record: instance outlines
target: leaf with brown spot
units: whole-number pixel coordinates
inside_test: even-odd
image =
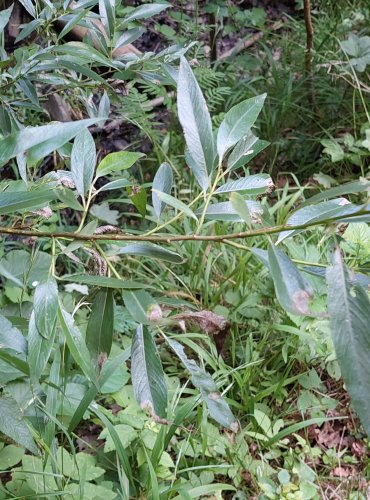
[[[213,336],[219,354],[222,350],[230,331],[230,322],[222,316],[216,314],[211,311],[201,311],[197,312],[189,311],[173,316],[171,319],[181,322],[189,323],[200,327],[205,333],[213,335]]]

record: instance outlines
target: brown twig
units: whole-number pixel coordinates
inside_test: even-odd
[[[310,104],[314,104],[313,74],[312,60],[313,40],[314,31],[313,28],[311,14],[311,4],[310,0],[304,0],[304,16],[306,32],[306,42],[305,61],[305,65],[306,75],[308,79],[310,88],[309,95],[309,100]]]
[[[253,36],[242,42],[237,44],[236,45],[219,56],[217,60],[219,61],[227,58],[231,56],[235,56],[236,55],[247,48],[251,46],[261,39],[264,35],[263,32],[258,32],[253,35]]]
[[[266,227],[228,234],[212,235],[200,235],[196,234],[184,235],[150,235],[116,234],[98,234],[88,235],[77,232],[60,232],[58,231],[52,232],[31,230],[22,228],[12,227],[0,227],[0,234],[21,235],[19,236],[42,238],[58,238],[70,240],[91,241],[137,241],[169,244],[173,242],[186,241],[207,241],[223,243],[235,239],[244,239],[253,237],[279,233],[285,231],[291,231],[305,229],[313,226],[324,225],[329,225],[343,219],[343,215],[335,217],[318,222],[314,221],[299,225],[294,226],[286,225],[281,225],[270,227]],[[370,211],[362,209],[357,212],[344,216],[346,220],[362,215],[369,215]]]

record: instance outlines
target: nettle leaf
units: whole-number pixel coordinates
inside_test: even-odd
[[[52,329],[50,336],[47,339],[40,334],[36,324],[35,313],[33,310],[30,319],[28,333],[28,351],[27,360],[30,371],[31,382],[36,383],[38,382],[42,373],[43,372],[50,357],[53,346],[55,335],[55,329]]]
[[[159,191],[170,195],[171,191],[173,182],[173,176],[172,169],[168,163],[162,163],[159,168],[154,177],[152,187],[154,191],[152,193],[152,201],[154,212],[157,218],[159,218],[161,214],[164,204],[155,191]]]
[[[228,157],[227,162],[227,166],[228,170],[232,170],[244,166],[262,151],[270,144],[268,141],[261,140],[256,137],[250,130],[243,138],[238,141]]]
[[[72,316],[67,312],[59,308],[58,311],[58,316],[59,322],[66,339],[67,344],[72,356],[90,382],[96,383],[96,374],[92,360],[84,338],[78,328],[74,323]]]
[[[179,120],[183,129],[186,143],[191,161],[188,163],[202,189],[205,190],[209,187],[210,181],[209,177],[213,170],[215,154],[214,149],[214,142],[211,119],[204,97],[192,71],[188,63],[184,57],[181,57],[178,79],[177,94],[177,101]]]
[[[170,7],[170,4],[166,3],[156,3],[152,4],[145,4],[141,5],[133,10],[130,14],[123,19],[123,23],[127,24],[128,23],[137,20],[142,19],[146,19],[156,15]]]
[[[122,295],[125,306],[134,320],[139,323],[148,324],[162,320],[162,312],[160,307],[154,298],[149,293],[144,290],[123,290]]]
[[[43,207],[56,198],[56,192],[50,189],[39,189],[34,191],[8,192],[4,192],[0,193],[0,215],[4,215],[23,210],[29,210]]]
[[[90,212],[93,216],[110,224],[114,226],[118,224],[119,210],[111,210],[107,201],[105,201],[99,204],[95,204],[90,208]]]
[[[33,438],[24,416],[16,401],[11,397],[0,397],[0,431],[20,445],[28,449],[32,454],[39,455],[38,449]]]
[[[72,178],[75,184],[78,194],[83,197],[90,188],[93,179],[96,162],[96,152],[94,140],[91,134],[88,130],[84,129],[76,135],[72,149],[71,158],[71,166]]]
[[[151,334],[143,325],[139,325],[133,339],[131,355],[131,374],[133,387],[135,396],[142,409],[147,409],[153,418],[160,421],[166,417],[167,413],[167,389],[162,366],[156,347],[154,340]]]
[[[370,65],[370,36],[363,36],[359,37],[355,34],[351,33],[347,40],[340,42],[341,48],[349,55],[353,57],[349,59],[350,66],[351,64],[357,71],[362,72],[365,70],[367,65]]]
[[[304,279],[298,269],[288,256],[274,245],[270,245],[268,252],[269,267],[274,283],[276,295],[278,300],[284,309],[290,313],[296,315],[312,315],[309,308],[310,302],[313,296],[313,289],[306,279]]]
[[[166,338],[167,342],[186,368],[190,373],[192,382],[196,388],[200,390],[202,400],[205,402],[211,417],[221,425],[232,430],[234,432],[238,432],[239,426],[226,401],[222,397],[214,381],[210,375],[198,366],[194,360],[188,358],[184,351],[184,347],[178,342],[172,339]]]
[[[18,353],[27,353],[27,342],[25,338],[21,332],[16,328],[12,324],[8,319],[1,315],[0,316],[0,349],[10,349]]]
[[[106,289],[99,290],[94,301],[86,332],[86,344],[95,363],[95,366],[102,364],[109,355],[111,350],[113,338],[114,312],[113,290],[109,288],[104,288]]]
[[[135,152],[122,151],[118,152],[111,153],[104,157],[102,161],[99,164],[96,170],[96,177],[105,176],[113,172],[115,172],[129,169],[136,161],[146,155]]]
[[[36,286],[34,298],[34,309],[36,325],[39,334],[46,339],[50,338],[54,329],[57,316],[58,306],[58,289],[57,284],[54,278],[50,277],[47,281],[41,283]]]
[[[331,331],[337,358],[343,378],[355,409],[359,416],[366,431],[370,436],[370,366],[369,362],[370,354],[370,334],[369,330],[370,304],[366,291],[358,285],[351,285],[348,272],[344,263],[339,248],[334,255],[333,266],[327,269],[328,303]]]
[[[181,263],[185,260],[178,254],[169,250],[163,248],[157,245],[142,244],[138,243],[136,244],[131,244],[127,245],[115,252],[115,255],[121,255],[125,254],[130,255],[139,255],[166,261],[174,263]]]
[[[241,192],[245,195],[256,195],[263,194],[275,187],[271,178],[268,174],[256,174],[233,181],[226,183],[218,188],[215,192],[215,194],[221,194],[233,192]]]
[[[5,163],[16,156],[20,153],[27,151],[27,161],[30,165],[35,163],[63,145],[78,134],[82,130],[96,123],[102,119],[94,118],[71,122],[63,122],[35,127],[27,127],[11,134],[2,140],[0,155],[0,165]]]
[[[231,202],[223,202],[219,203],[216,203],[208,206],[205,215],[206,218],[212,220],[228,221],[237,222],[243,222],[244,220],[233,206]],[[264,212],[262,205],[258,202],[251,200],[243,200],[249,213],[252,222],[260,223],[262,221],[261,217],[263,216]],[[201,209],[196,212],[198,216],[202,211]]]
[[[264,94],[248,99],[232,107],[226,114],[219,128],[217,138],[217,151],[221,161],[227,151],[246,135],[254,124],[263,106],[267,94]]]
[[[346,198],[340,198],[313,205],[305,206],[296,210],[287,220],[284,224],[294,226],[314,223],[318,223],[332,219],[340,221],[345,221],[346,216],[354,214],[361,211],[364,207],[351,204]],[[290,237],[303,231],[303,229],[300,230],[291,230],[280,232],[278,239],[278,243],[279,243],[288,237]]]

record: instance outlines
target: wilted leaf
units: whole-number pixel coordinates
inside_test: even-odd
[[[167,404],[167,390],[162,365],[152,336],[148,330],[140,324],[137,329],[132,344],[131,363],[131,370],[132,382],[135,396],[142,409],[148,410],[154,420],[163,421],[167,414],[166,410]]]
[[[269,267],[273,279],[277,298],[282,306],[289,312],[296,315],[313,315],[309,307],[313,294],[313,290],[310,284],[303,278],[298,269],[285,253],[280,250],[274,245],[270,245],[268,252]]]
[[[230,329],[230,322],[228,321],[222,316],[216,314],[211,311],[202,311],[196,312],[190,311],[171,316],[171,320],[193,324],[200,327],[205,333],[213,335],[216,346],[219,353],[221,352],[227,337],[228,337]]]
[[[215,383],[210,375],[199,367],[195,361],[187,357],[181,344],[174,340],[166,338],[166,339],[170,346],[186,368],[189,370],[194,386],[200,390],[202,399],[204,400],[210,413],[210,416],[221,425],[235,432],[240,428],[228,405],[221,395]]]
[[[357,285],[351,286],[348,273],[345,266],[339,248],[334,255],[333,266],[327,269],[328,299],[328,306],[331,331],[337,358],[346,387],[351,397],[352,403],[366,431],[370,436],[370,366],[369,362],[370,354],[370,334],[369,330],[370,302],[364,289]]]

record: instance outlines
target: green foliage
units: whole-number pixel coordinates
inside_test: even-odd
[[[308,81],[299,78],[295,58],[301,43],[284,46],[288,29],[301,41],[303,23],[292,18],[279,39],[280,55],[272,52],[270,34],[256,52],[261,62],[256,66],[250,53],[208,64],[203,44],[188,43],[211,34],[186,7],[156,2],[132,7],[106,0],[72,5],[68,2],[21,2],[32,19],[21,28],[15,53],[0,52],[0,135],[0,161],[4,174],[0,183],[0,277],[0,471],[7,471],[1,486],[0,498],[55,496],[71,498],[195,498],[232,492],[234,498],[319,498],[321,475],[327,476],[342,464],[359,465],[366,460],[360,424],[352,436],[357,456],[326,437],[341,419],[336,409],[343,395],[339,380],[342,375],[356,413],[369,433],[368,360],[370,350],[367,332],[370,210],[368,195],[369,128],[363,81],[367,60],[367,35],[350,35],[343,23],[339,44],[329,36],[329,50],[343,50],[348,60],[338,65],[343,94],[333,96],[334,102],[347,101],[344,78],[354,82],[353,109],[360,114],[353,128],[326,127],[330,78],[317,73],[323,92],[313,110],[307,105]],[[204,8],[212,17],[215,44],[222,31],[229,36],[247,27],[264,28],[269,21],[263,8],[243,9],[218,1]],[[149,26],[177,43],[157,52],[119,54],[115,51],[141,38]],[[80,116],[91,116],[70,122],[49,122],[42,107],[48,85]],[[290,143],[294,143],[302,157],[298,176],[291,172],[281,183],[275,173],[281,159],[294,163]],[[334,164],[358,167],[351,181],[338,184],[323,167]],[[301,184],[304,160],[314,148],[320,174]],[[127,145],[114,145],[108,122],[114,118],[123,123]],[[76,26],[89,30],[82,41],[64,42]],[[301,144],[294,135],[302,118],[308,126]],[[0,12],[0,33],[8,24],[12,8]],[[163,97],[163,107],[158,113],[152,99]],[[324,45],[327,30],[318,35]],[[319,129],[312,125],[319,116]]]

